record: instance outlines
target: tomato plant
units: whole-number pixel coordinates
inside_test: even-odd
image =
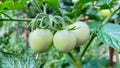
[[[120,44],[120,9],[119,0],[65,0],[1,0],[0,3],[0,68],[54,68],[120,68],[119,56]]]

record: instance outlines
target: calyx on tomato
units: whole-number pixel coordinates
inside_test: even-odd
[[[71,25],[67,27],[70,28],[76,27],[75,28],[77,29],[72,31],[75,33],[75,34],[77,38],[77,42],[76,47],[77,47],[83,44],[88,40],[90,35],[90,31],[88,26],[85,22],[79,21],[76,22]]]

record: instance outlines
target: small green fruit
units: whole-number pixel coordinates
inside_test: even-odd
[[[75,34],[77,38],[77,42],[76,47],[77,47],[83,44],[89,39],[90,35],[90,31],[88,26],[85,22],[80,21],[76,22],[73,24],[67,27],[71,28],[75,27],[77,29],[72,31],[75,33]]]
[[[53,36],[52,32],[50,30],[46,29],[38,29],[34,30],[34,31],[30,33],[29,38],[29,40],[28,40],[31,48],[37,52],[41,52],[39,53],[44,52],[48,50],[48,47],[49,49],[52,43],[53,37]]]
[[[70,50],[74,49],[75,45],[76,45],[77,39],[74,33],[70,31],[64,30],[60,30],[62,31],[57,31],[54,36],[53,40],[55,47],[58,51],[66,53],[72,51]]]
[[[101,11],[100,9],[100,14],[102,18],[104,18],[108,17],[111,13],[109,9],[102,9]]]

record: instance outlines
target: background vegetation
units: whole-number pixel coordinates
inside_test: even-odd
[[[0,68],[80,68],[80,66],[83,68],[110,68],[108,67],[119,68],[120,66],[119,58],[120,42],[120,24],[119,26],[120,20],[120,1],[118,0],[80,0],[76,2],[76,3],[71,0],[1,0],[0,3]],[[36,52],[35,52],[29,47],[28,38],[30,31],[31,33],[31,27],[28,25],[31,23],[42,18],[42,16],[38,18],[37,16],[43,13],[50,15],[62,17],[65,21],[65,23],[70,24],[74,23],[76,21],[82,21],[87,22],[88,25],[90,29],[91,35],[89,41],[84,44],[77,48],[76,48],[69,53],[62,53],[56,50],[54,46],[51,47],[47,52],[41,53],[40,52],[39,58],[36,59]],[[103,9],[108,9],[111,11],[110,15],[105,18],[103,18],[100,14],[100,10],[102,10]],[[113,54],[116,59],[117,60],[113,60]],[[35,26],[37,25],[32,25]]]

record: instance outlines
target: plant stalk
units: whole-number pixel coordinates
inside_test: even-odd
[[[31,0],[31,3],[32,1],[34,6],[41,14],[42,10],[38,4],[36,0]]]
[[[3,18],[5,19],[0,19],[0,21],[32,21],[33,19],[28,18],[24,19],[20,18],[12,19]],[[42,19],[37,19],[40,20]]]
[[[68,53],[69,57],[73,60],[73,64],[74,64],[76,68],[82,68],[82,66],[80,65],[82,65],[80,60],[76,60],[72,54],[70,53]]]
[[[118,68],[120,67],[119,55],[119,51],[115,51],[115,53],[117,65]]]
[[[111,47],[109,47],[109,51],[110,63],[110,67],[113,67],[113,57],[114,49]]]
[[[94,35],[93,37],[94,32],[91,36],[91,38],[88,42],[86,46],[81,55],[79,59],[80,59],[81,62],[82,58],[90,45],[92,41],[95,37]]]
[[[14,19],[7,19],[3,18],[5,19],[0,19],[0,21],[30,21],[34,19],[18,19],[20,18]]]
[[[37,52],[35,56],[36,58],[36,60],[40,58],[39,57],[40,53]]]

